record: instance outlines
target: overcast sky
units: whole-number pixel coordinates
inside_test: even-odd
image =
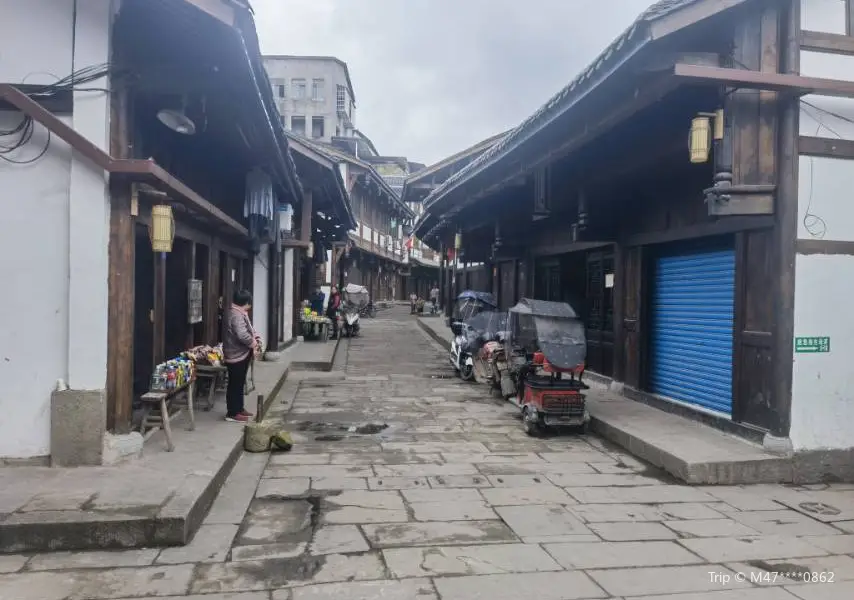
[[[585,67],[648,6],[653,0],[252,0],[264,54],[333,55],[348,63],[357,101],[356,126],[372,139],[381,154],[403,156],[413,161],[430,164],[501,131],[516,126]]]

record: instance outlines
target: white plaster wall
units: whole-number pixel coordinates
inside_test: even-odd
[[[106,378],[108,235],[109,205],[104,173],[73,153],[65,143],[52,136],[48,152],[34,164],[23,166],[0,162],[0,195],[4,200],[4,216],[0,221],[0,249],[6,258],[0,266],[5,291],[0,297],[0,409],[0,457],[25,458],[50,454],[50,394],[59,378],[75,389],[104,389]],[[73,16],[73,0],[0,0],[0,83],[50,83],[82,67],[107,62],[109,53],[110,0],[78,2],[76,26]],[[108,139],[108,101],[105,93],[78,92],[74,97],[74,115],[62,119],[95,143],[105,146]],[[18,159],[32,158],[40,152],[47,140],[45,129],[36,124],[33,140],[17,154]],[[0,112],[0,128],[20,122],[20,112]],[[107,82],[95,82],[92,87],[106,87]]]
[[[854,372],[849,363],[854,350],[854,313],[844,310],[854,291],[854,255],[799,254],[796,258],[796,274],[794,328],[796,337],[830,337],[830,353],[794,353],[790,439],[795,450],[837,449],[854,447]],[[801,156],[799,162],[798,239],[854,242],[854,204],[850,200],[854,182],[854,161]],[[803,98],[800,116],[800,135],[854,140],[854,126],[845,119],[854,119],[854,100],[808,96]],[[802,28],[840,34],[845,34],[845,8],[843,0],[802,0]],[[807,76],[854,80],[854,58],[810,51],[801,51],[801,73]]]
[[[845,0],[801,0],[801,29],[830,33],[845,34]]]
[[[854,292],[854,257],[837,255],[797,255],[796,262],[795,337],[831,336],[830,352],[813,354],[795,353],[793,359],[793,392],[790,437],[795,450],[854,447],[854,370],[851,365],[851,358],[854,354],[854,321],[849,310],[845,310]]]
[[[254,257],[253,282],[253,288],[252,292],[253,298],[253,326],[261,337],[266,348],[270,346],[269,325],[270,314],[269,310],[269,260],[270,254],[269,245],[262,245],[259,254]]]
[[[286,342],[292,339],[293,335],[294,301],[294,288],[295,282],[293,278],[294,258],[294,249],[284,250],[285,295],[283,306],[284,340]]]

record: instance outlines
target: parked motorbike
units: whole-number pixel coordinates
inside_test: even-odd
[[[360,319],[365,309],[370,305],[369,293],[365,287],[355,284],[348,284],[344,287],[343,294],[342,312],[343,316],[342,333],[347,337],[354,337],[359,335],[360,329]]]
[[[497,311],[497,305],[492,295],[488,293],[471,291],[464,291],[457,297],[450,322],[451,329],[454,334],[449,353],[449,360],[462,379],[467,381],[474,379],[474,355],[480,347],[482,331],[465,323],[482,312],[487,311]],[[476,326],[480,327],[482,323],[477,322]]]
[[[501,397],[501,383],[503,374],[507,372],[507,364],[505,359],[504,344],[506,336],[507,312],[485,311],[469,320],[469,324],[472,328],[481,332],[476,344],[477,349],[473,356],[474,370],[474,378],[476,382],[485,384],[489,386],[494,395]]]

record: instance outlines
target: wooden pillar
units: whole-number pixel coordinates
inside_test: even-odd
[[[625,279],[624,252],[622,244],[615,244],[613,249],[614,255],[614,287],[612,291],[613,311],[613,333],[614,337],[613,350],[613,380],[622,382],[625,380],[624,343],[625,339],[624,316],[625,301],[624,297]]]
[[[309,190],[305,190],[303,196],[303,200],[301,210],[300,235],[300,240],[304,242],[310,242],[312,238],[312,224],[313,202],[312,192]]]
[[[204,318],[205,342],[210,345],[216,345],[220,340],[218,320],[219,322],[220,276],[220,259],[219,250],[213,240],[208,250],[208,258],[207,271],[204,283]],[[227,306],[223,297],[223,308]]]
[[[188,245],[187,251],[184,256],[185,262],[185,284],[187,288],[188,310],[189,308],[189,281],[196,278],[196,263],[197,247],[196,242],[190,241]],[[186,316],[186,323],[187,327],[185,344],[186,348],[192,348],[195,344],[195,324],[189,323],[189,309]]]
[[[130,430],[132,414],[134,368],[135,243],[136,235],[133,209],[134,203],[131,184],[114,179],[110,185],[111,208],[110,212],[108,249],[109,257],[108,290],[107,389],[107,429],[116,433],[125,433]],[[131,133],[130,120],[130,101],[127,89],[120,88],[111,95],[111,118],[110,149],[111,155],[117,158],[127,158],[130,154]]]
[[[781,437],[788,437],[791,421],[791,406],[792,394],[795,281],[795,266],[798,220],[798,170],[799,158],[798,147],[800,100],[797,96],[779,95],[780,118],[779,123],[776,213],[777,223],[774,244],[778,261],[778,273],[779,291],[773,296],[776,330],[773,336],[773,363],[774,367],[772,404],[775,416],[772,434]],[[800,1],[791,0],[784,14],[781,50],[781,72],[795,74],[799,73],[800,41]]]
[[[154,296],[153,323],[153,364],[159,364],[165,360],[165,342],[166,326],[165,322],[166,310],[166,269],[167,253],[156,253],[154,259],[154,283],[153,292]]]
[[[281,295],[282,288],[281,283],[281,251],[277,244],[270,244],[268,247],[269,256],[268,281],[269,312],[268,317],[268,340],[265,340],[268,348],[273,351],[278,350],[280,337],[279,332],[283,299]]]

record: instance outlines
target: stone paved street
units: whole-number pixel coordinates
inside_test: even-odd
[[[847,600],[854,598],[854,485],[719,487],[689,487],[677,483],[593,436],[528,439],[510,406],[491,398],[486,389],[455,380],[442,350],[419,329],[406,308],[395,307],[364,323],[363,336],[341,346],[338,372],[295,374],[280,395],[297,444],[291,454],[243,455],[192,543],[181,548],[43,554],[34,556],[0,556],[0,600],[39,600],[177,597],[201,600],[459,600],[641,598],[652,600]]]

